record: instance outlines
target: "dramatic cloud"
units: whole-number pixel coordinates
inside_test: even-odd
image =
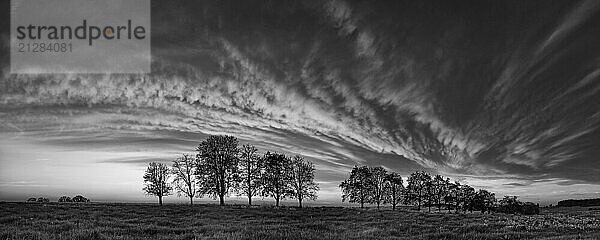
[[[317,175],[326,196],[335,197],[336,187],[354,164],[381,165],[404,174],[423,169],[503,193],[555,187],[555,196],[597,192],[600,181],[600,120],[600,69],[598,64],[600,36],[597,32],[600,4],[595,1],[565,2],[474,2],[382,1],[226,1],[162,2],[154,1],[152,15],[153,73],[148,75],[11,75],[5,71],[0,81],[0,115],[3,143],[18,146],[40,145],[64,153],[87,149],[96,163],[124,165],[142,169],[144,163],[156,159],[168,162],[180,152],[192,152],[196,144],[208,134],[232,134],[261,148],[301,154],[317,163],[319,171]],[[17,166],[13,158],[19,148],[2,147],[0,166]],[[1,184],[25,185],[37,182],[3,176]],[[582,191],[570,192],[560,186],[576,184]],[[140,180],[136,173],[129,181]]]

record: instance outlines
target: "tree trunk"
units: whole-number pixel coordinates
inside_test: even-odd
[[[159,205],[162,206],[162,196],[158,196],[159,200]]]
[[[428,212],[431,212],[431,201],[432,200],[428,199]]]
[[[377,209],[380,210],[380,203],[381,202],[377,201]]]
[[[191,179],[189,178],[188,177],[188,181],[190,184],[188,186],[188,191],[190,192],[187,192],[191,195],[189,196],[190,198],[190,205],[193,205],[193,198],[195,194],[196,193],[192,191]]]
[[[276,207],[279,207],[279,197],[274,198],[276,199]]]
[[[248,205],[251,206],[252,204],[252,197],[249,193],[248,195]]]
[[[219,195],[219,197],[220,205],[222,206],[226,205],[224,203],[224,195]]]
[[[392,202],[393,210],[395,210],[396,202],[396,188],[394,184],[392,195]]]
[[[302,208],[302,199],[300,198],[298,199],[299,203],[299,208]]]
[[[220,171],[222,171],[220,174],[220,180],[219,185],[220,183],[219,195],[220,201],[220,205],[222,206],[226,205],[224,203],[224,197],[226,193],[225,186],[225,174],[223,170]]]

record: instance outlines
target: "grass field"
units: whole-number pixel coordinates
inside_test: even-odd
[[[494,214],[479,214],[429,213],[404,210],[395,211],[387,210],[378,211],[374,209],[364,210],[353,208],[283,208],[231,206],[221,207],[213,205],[168,205],[162,206],[146,204],[78,204],[0,203],[0,240],[11,239],[105,239],[600,239],[600,209],[578,208],[565,208],[543,209],[541,215],[529,216]]]

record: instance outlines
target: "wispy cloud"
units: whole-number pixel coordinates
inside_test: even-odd
[[[65,74],[43,75],[4,75],[0,80],[0,132],[11,142],[33,141],[59,151],[95,148],[114,153],[119,156],[99,155],[98,163],[140,166],[144,161],[166,159],[177,153],[192,151],[195,144],[209,134],[232,134],[263,149],[302,154],[318,164],[318,178],[325,182],[339,181],[345,177],[343,173],[356,164],[381,165],[405,174],[421,169],[453,176],[499,177],[507,180],[498,182],[498,192],[519,185],[530,186],[535,179],[550,179],[554,181],[534,184],[558,185],[568,181],[594,186],[600,182],[600,163],[596,162],[600,141],[600,114],[595,103],[599,92],[596,42],[600,39],[591,26],[598,13],[598,6],[590,0],[575,4],[536,5],[535,14],[517,9],[531,9],[531,3],[519,3],[517,7],[470,14],[469,9],[480,7],[480,2],[472,6],[452,5],[458,14],[449,14],[444,3],[365,4],[336,0],[332,1],[304,1],[300,4],[275,3],[269,6],[248,0],[228,8],[211,2],[189,3],[186,7],[158,2],[155,17],[163,20],[153,22],[153,73],[148,75],[77,75]],[[6,159],[11,149],[3,147],[2,158]],[[246,9],[257,9],[243,15],[233,14]],[[478,181],[477,185],[491,187],[495,184]],[[178,28],[169,27],[172,22],[178,22]]]

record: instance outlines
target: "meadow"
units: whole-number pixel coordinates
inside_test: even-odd
[[[333,207],[311,207],[302,209],[287,207],[276,208],[270,207],[248,207],[240,205],[221,206],[215,205],[182,205],[168,204],[161,206],[149,204],[59,203],[0,203],[0,240],[25,239],[29,240],[42,239],[191,239],[600,239],[600,208],[543,208],[541,214],[532,216],[500,214],[419,212],[405,208],[394,211],[390,209],[377,210],[373,208],[368,209]]]

